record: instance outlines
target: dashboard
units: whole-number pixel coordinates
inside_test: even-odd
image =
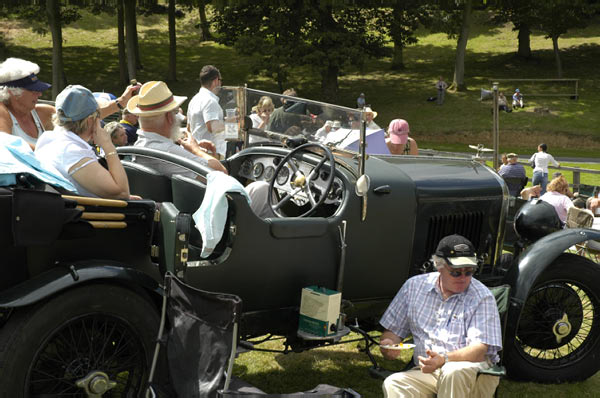
[[[279,172],[275,177],[275,172],[283,158],[275,155],[251,155],[244,158],[240,165],[238,176],[253,181],[264,181],[269,183],[275,178],[274,187],[281,198],[285,194],[294,192],[293,181],[299,176],[303,176],[308,177],[314,169],[315,165],[293,158],[284,164]],[[345,190],[341,179],[335,176],[330,192],[325,192],[330,174],[330,169],[327,162],[320,169],[317,177],[312,179],[309,183],[310,189],[316,202],[321,199],[322,195],[326,195],[324,202],[327,205],[333,205],[337,208],[342,203]],[[299,206],[305,205],[310,201],[304,191],[300,191],[295,194],[292,202]]]

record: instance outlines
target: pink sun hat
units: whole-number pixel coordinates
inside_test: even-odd
[[[398,144],[402,145],[406,143],[408,139],[408,134],[410,130],[409,125],[404,119],[395,119],[390,122],[388,129],[388,132],[390,136],[390,139],[393,144]]]

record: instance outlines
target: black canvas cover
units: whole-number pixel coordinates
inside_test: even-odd
[[[173,386],[178,397],[192,398],[196,397],[207,398],[217,397],[217,389],[221,386],[225,368],[232,349],[233,326],[241,314],[242,300],[236,295],[207,292],[186,285],[174,276],[169,274],[165,278],[168,297],[167,304],[167,316],[169,327],[167,346],[168,363]]]

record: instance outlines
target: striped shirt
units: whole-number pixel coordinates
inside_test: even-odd
[[[438,285],[439,272],[433,272],[410,278],[402,287],[380,320],[380,324],[386,329],[402,338],[412,335],[416,345],[413,358],[415,364],[418,364],[418,356],[426,356],[426,349],[439,353],[450,352],[477,343],[488,344],[487,358],[494,364],[499,358],[497,352],[502,348],[501,326],[494,296],[485,285],[473,278],[468,288],[463,293],[455,294],[444,300]]]

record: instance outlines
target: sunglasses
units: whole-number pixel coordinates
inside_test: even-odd
[[[449,265],[444,264],[444,265],[449,272],[449,273],[452,277],[457,278],[464,274],[465,277],[469,277],[472,276],[475,272],[474,268],[468,271],[459,271],[455,270],[448,266]]]

